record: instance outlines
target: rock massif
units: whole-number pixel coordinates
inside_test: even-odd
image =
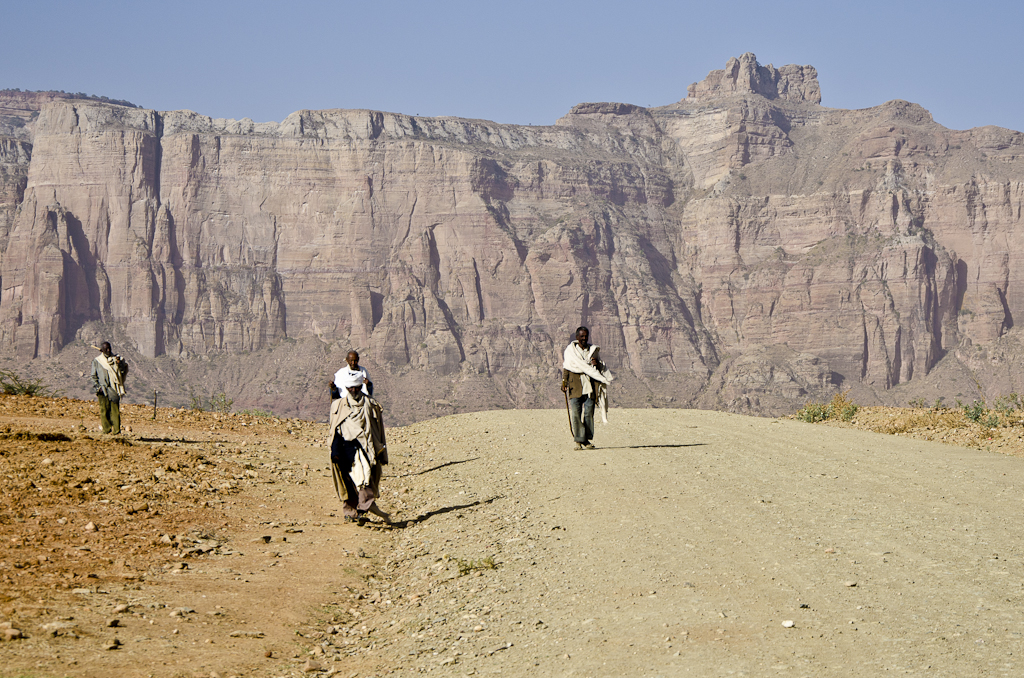
[[[452,118],[425,118],[363,110],[298,111],[280,123],[212,119],[187,111],[161,112],[91,101],[57,99],[39,103],[37,114],[16,119],[3,107],[0,146],[0,349],[21,359],[53,360],[103,331],[122,332],[142,361],[191,367],[232,360],[240,371],[230,386],[242,402],[308,415],[323,407],[303,392],[326,379],[333,348],[357,347],[392,387],[387,397],[406,420],[433,413],[411,403],[423,395],[409,384],[432,383],[431,398],[452,407],[541,404],[559,400],[554,367],[574,327],[586,323],[620,381],[619,394],[637,404],[713,407],[775,413],[848,387],[869,403],[905,396],[950,360],[974,379],[929,384],[920,394],[984,396],[976,348],[1015,342],[1014,316],[1024,314],[1024,261],[1021,214],[1024,197],[1024,134],[994,127],[955,131],[944,128],[919,106],[898,100],[857,112],[823,108],[815,70],[809,66],[762,66],[748,53],[688,88],[686,99],[652,110],[623,103],[581,103],[550,127],[524,127]],[[274,390],[246,391],[245,366],[292,339],[323,358],[325,372]],[[999,353],[1014,365],[1022,364],[1013,349]]]

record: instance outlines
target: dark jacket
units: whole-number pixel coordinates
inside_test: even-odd
[[[579,398],[583,396],[583,387],[580,374],[572,372],[563,368],[562,380],[562,384],[568,386],[568,398]],[[605,367],[599,356],[600,349],[596,348],[592,357],[597,358],[597,369],[602,372]]]
[[[119,402],[120,396],[111,382],[110,374],[99,362],[97,358],[92,361],[91,378],[94,386],[94,390],[97,394],[101,392],[112,402]],[[123,385],[129,370],[127,362],[119,356],[115,356],[117,359],[117,368],[120,374]]]

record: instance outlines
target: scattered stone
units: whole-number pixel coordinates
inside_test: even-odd
[[[787,620],[782,622],[782,626],[786,628],[792,628],[795,626],[795,622],[791,620]]]
[[[229,636],[235,638],[264,638],[264,632],[254,631],[246,631],[238,630],[230,633]]]
[[[302,671],[305,673],[310,673],[324,671],[323,666],[313,659],[308,659],[302,667]]]
[[[54,621],[40,626],[41,630],[48,635],[55,637],[60,636],[75,636],[75,624],[69,621]]]
[[[0,631],[0,637],[5,641],[11,641],[24,638],[24,636],[21,630],[16,628],[5,628]]]

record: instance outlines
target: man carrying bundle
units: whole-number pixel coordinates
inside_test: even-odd
[[[120,421],[119,404],[121,397],[125,395],[124,381],[128,371],[128,364],[120,355],[112,355],[110,342],[103,342],[99,349],[101,354],[92,361],[91,376],[99,404],[101,425],[103,433],[116,435],[120,434]]]
[[[581,326],[576,330],[575,339],[563,351],[563,369],[561,389],[566,394],[571,428],[575,443],[575,449],[595,449],[592,441],[594,434],[594,420],[593,416],[595,405],[600,409],[603,422],[607,423],[607,408],[606,387],[612,379],[612,375],[605,369],[605,365],[599,359],[599,347],[589,344],[589,329]]]
[[[362,372],[354,370],[341,376],[340,391],[331,383],[332,400],[330,414],[331,456],[332,474],[337,495],[343,504],[344,520],[362,522],[367,511],[390,523],[390,516],[376,505],[383,465],[388,464],[388,459],[381,406],[368,395],[363,393],[364,377]]]

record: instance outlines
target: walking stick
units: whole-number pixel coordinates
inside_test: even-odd
[[[570,434],[575,438],[575,435],[572,426],[571,414],[570,414],[568,398],[567,391],[562,391],[565,397],[567,416],[570,430]]]

